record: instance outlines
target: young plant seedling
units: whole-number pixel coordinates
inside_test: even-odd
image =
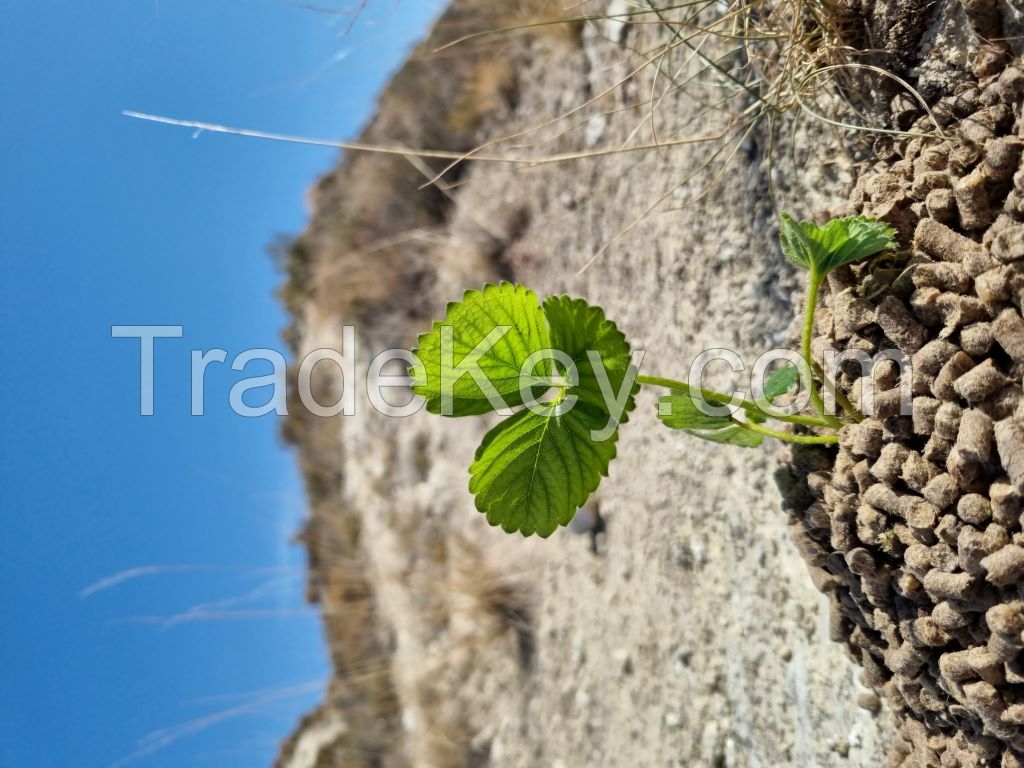
[[[466,292],[461,301],[448,304],[445,319],[419,338],[411,371],[414,392],[425,398],[428,411],[447,416],[470,416],[496,412],[507,416],[486,434],[471,465],[469,488],[488,522],[510,532],[546,537],[570,520],[600,483],[615,456],[619,427],[628,420],[641,384],[670,390],[658,402],[658,417],[664,425],[716,443],[755,448],[767,437],[798,444],[834,444],[841,425],[863,418],[823,375],[811,356],[815,308],[821,283],[833,269],[897,247],[893,230],[881,222],[862,217],[835,219],[821,227],[781,216],[781,242],[784,255],[807,272],[807,296],[799,365],[787,365],[771,375],[754,401],[661,377],[641,375],[632,362],[629,341],[600,308],[566,296],[552,296],[542,302],[525,286],[504,283]],[[789,413],[772,406],[792,389],[802,380],[815,413]],[[842,417],[827,413],[819,385],[834,393],[844,412]],[[800,433],[764,426],[769,419],[803,429]]]

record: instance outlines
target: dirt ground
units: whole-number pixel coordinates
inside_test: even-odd
[[[597,536],[594,555],[589,537],[560,532],[547,541],[507,538],[470,520],[473,540],[492,539],[482,555],[496,574],[509,570],[508,562],[529,560],[517,576],[527,597],[535,647],[533,665],[489,692],[494,677],[478,670],[479,681],[444,693],[454,698],[487,699],[487,714],[471,727],[496,766],[718,766],[879,765],[887,742],[887,722],[858,707],[857,668],[829,638],[826,610],[790,540],[773,481],[774,450],[717,449],[658,428],[651,393],[643,392],[637,414],[624,429],[617,458],[597,502],[608,529]],[[762,154],[752,145],[734,161],[728,181],[695,206],[649,217],[582,275],[576,274],[593,253],[703,160],[704,149],[681,149],[593,163],[589,166],[517,173],[514,180],[480,178],[460,196],[453,237],[515,209],[528,211],[529,225],[503,254],[517,277],[543,295],[564,291],[602,305],[638,348],[645,349],[644,372],[674,375],[705,349],[733,348],[749,365],[761,351],[782,345],[793,314],[796,275],[780,259],[770,231]],[[426,415],[417,422],[449,447],[434,470],[455,508],[476,515],[462,489],[476,434],[457,445],[449,425]],[[607,88],[613,75],[583,61],[554,73],[539,71],[526,99],[557,92],[566,106]],[[610,120],[602,127],[601,146],[616,146],[633,127],[632,120]],[[609,41],[585,36],[586,60],[607,60]],[[453,298],[473,280],[470,275],[451,278]],[[683,98],[662,107],[669,114],[693,107]],[[523,102],[520,112],[543,114],[546,104]],[[416,651],[406,663],[417,667]]]

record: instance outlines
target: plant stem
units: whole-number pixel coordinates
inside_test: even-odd
[[[843,410],[855,423],[859,423],[863,421],[865,417],[856,409],[846,395],[837,388],[834,383],[827,378],[819,366],[815,364],[815,371],[821,376],[823,383],[827,390],[834,397],[836,401]]]
[[[801,342],[801,355],[807,364],[809,373],[807,385],[811,403],[828,425],[838,429],[842,424],[840,420],[834,416],[827,414],[824,403],[818,390],[814,375],[814,362],[812,357],[811,344],[814,333],[814,327],[815,313],[819,289],[823,278],[812,265],[809,271],[804,325]]]
[[[865,417],[856,409],[846,395],[833,386],[833,393],[836,400],[846,413],[855,423],[859,423],[863,421]]]
[[[752,422],[744,422],[733,418],[734,423],[746,430],[777,439],[781,441],[799,444],[813,444],[820,445],[835,444],[839,442],[839,437],[836,435],[818,436],[808,435],[800,435],[771,429]]]
[[[680,391],[686,394],[699,393],[703,399],[709,403],[720,406],[727,406],[733,401],[732,396],[714,391],[701,388],[695,390],[685,383],[675,380],[661,377],[641,375],[636,378],[636,382],[642,385],[656,386]],[[744,411],[767,415],[779,421],[807,426],[830,427],[835,426],[832,422],[824,418],[794,414],[775,414],[766,410],[753,401],[741,400],[738,404]]]

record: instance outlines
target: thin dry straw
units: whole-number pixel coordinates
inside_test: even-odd
[[[721,135],[701,135],[663,141],[657,144],[647,144],[532,157],[513,157],[497,155],[469,155],[465,153],[437,150],[410,149],[405,147],[321,139],[247,129],[241,129],[199,121],[185,120],[127,110],[121,113],[126,116],[146,121],[196,129],[197,133],[206,132],[228,134],[296,144],[329,147],[352,151],[359,151],[407,157],[419,157],[451,160],[460,161],[471,159],[487,162],[532,165],[552,164],[612,155],[628,152],[648,151],[663,147],[686,145],[719,140]]]
[[[906,81],[893,73],[873,65],[854,63],[842,63],[820,68],[810,73],[800,84],[794,95],[800,107],[811,116],[824,122],[848,130],[863,131],[904,136],[915,138],[933,138],[946,139],[951,138],[943,133],[940,124],[931,109],[920,94]],[[886,128],[868,128],[830,119],[808,107],[801,98],[800,94],[802,87],[819,75],[842,69],[860,69],[867,70],[892,79],[906,89],[921,106],[936,127],[938,133],[918,133]]]

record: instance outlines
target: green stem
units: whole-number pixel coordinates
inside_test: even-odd
[[[818,445],[835,444],[839,442],[839,437],[835,435],[820,436],[806,435],[799,435],[767,428],[752,422],[744,422],[733,418],[734,423],[746,430],[777,439],[781,441],[799,444],[811,444]]]
[[[637,377],[636,382],[642,385],[656,386],[680,391],[686,394],[699,393],[706,402],[719,406],[726,406],[732,404],[733,398],[729,395],[701,388],[695,389],[680,381],[661,377],[641,375]],[[744,411],[767,415],[774,419],[788,423],[807,426],[828,427],[836,426],[831,422],[824,418],[794,414],[776,414],[763,408],[753,401],[741,400],[738,404]]]
[[[818,274],[817,270],[812,267],[809,272],[804,324],[801,342],[801,355],[807,364],[808,368],[808,380],[807,384],[811,403],[828,425],[837,428],[842,427],[842,422],[834,416],[827,414],[824,403],[818,390],[814,375],[814,362],[812,357],[811,344],[814,333],[814,327],[815,313],[819,289],[823,278]]]
[[[865,417],[856,409],[846,395],[837,388],[834,383],[829,380],[819,366],[815,364],[815,371],[821,376],[823,383],[827,390],[832,395],[843,410],[855,423],[859,423],[863,421]]]

